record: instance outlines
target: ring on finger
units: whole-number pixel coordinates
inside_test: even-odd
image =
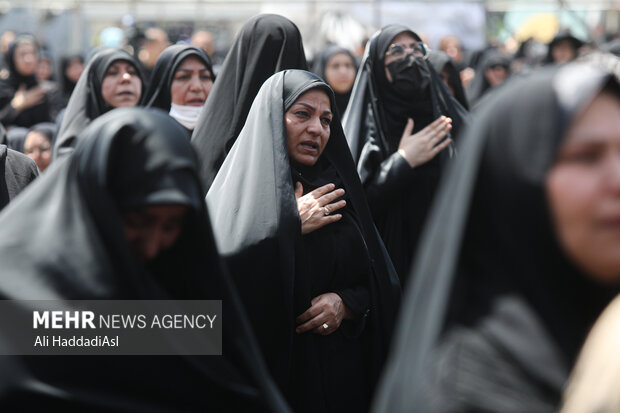
[[[330,213],[331,212],[327,206],[325,206],[324,208],[323,206],[323,211],[325,216],[328,216]]]
[[[327,323],[323,323],[322,326],[324,330],[328,330],[329,329],[329,325]]]

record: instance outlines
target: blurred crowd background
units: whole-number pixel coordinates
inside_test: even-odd
[[[28,32],[37,35],[51,63],[51,73],[58,72],[62,54],[86,54],[96,46],[123,46],[138,56],[147,67],[154,65],[160,50],[170,44],[193,41],[204,47],[215,63],[216,71],[231,44],[237,31],[248,18],[259,13],[277,13],[289,18],[300,28],[309,61],[330,42],[347,48],[359,56],[368,37],[383,25],[394,23],[404,24],[421,34],[432,49],[443,48],[458,62],[475,68],[476,52],[492,46],[512,55],[520,53],[531,61],[545,58],[547,45],[559,31],[566,30],[589,47],[596,47],[617,38],[620,31],[620,2],[616,0],[587,0],[575,1],[553,0],[420,1],[348,1],[302,0],[276,1],[221,0],[0,0],[0,29],[3,51],[7,48],[13,32]],[[450,35],[456,39],[446,40]]]

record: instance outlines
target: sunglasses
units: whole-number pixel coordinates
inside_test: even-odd
[[[407,44],[401,43],[397,43],[390,45],[386,53],[386,56],[390,56],[399,57],[404,56],[409,49],[412,55],[419,57],[426,57],[428,50],[427,45],[421,42],[415,42]]]

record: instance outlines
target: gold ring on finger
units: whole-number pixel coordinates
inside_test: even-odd
[[[330,213],[330,210],[329,209],[326,205],[323,209],[325,217],[326,215],[327,217]]]

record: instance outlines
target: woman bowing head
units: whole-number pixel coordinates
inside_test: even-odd
[[[228,262],[258,338],[269,368],[295,411],[365,411],[368,407],[368,397],[385,356],[400,292],[397,279],[374,227],[359,179],[343,133],[331,88],[314,74],[300,70],[286,70],[270,77],[263,85],[253,103],[246,122],[207,195],[218,246]]]

